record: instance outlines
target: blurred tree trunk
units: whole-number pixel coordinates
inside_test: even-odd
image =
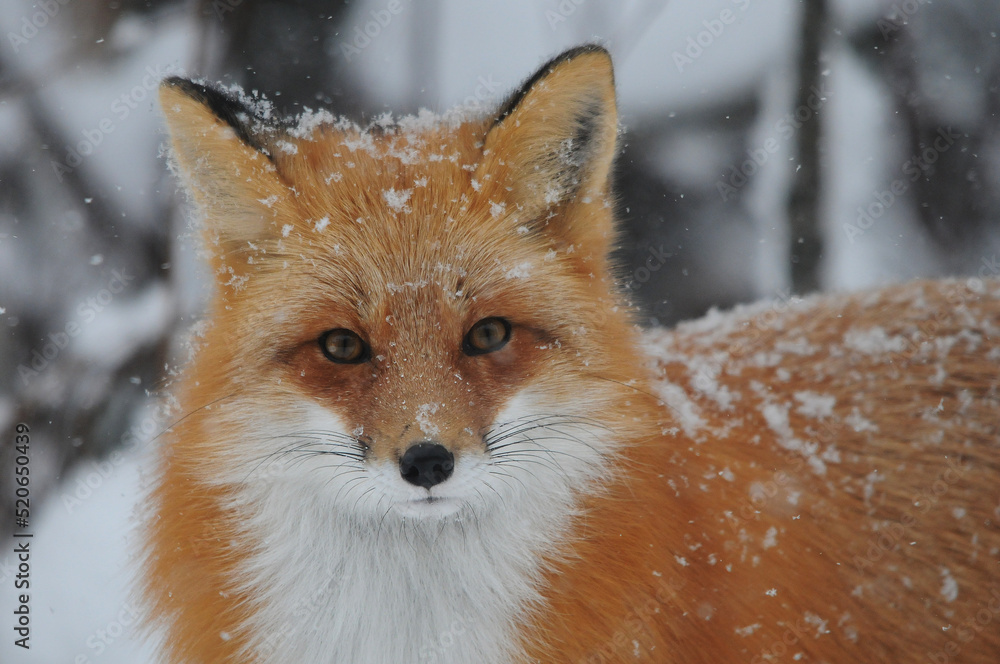
[[[803,294],[819,290],[819,266],[823,250],[822,232],[820,227],[821,171],[821,153],[822,119],[821,110],[810,106],[810,97],[815,98],[821,88],[822,66],[820,59],[825,39],[828,15],[827,0],[803,0],[800,33],[800,45],[797,88],[792,115],[803,109],[810,109],[810,118],[803,122],[796,135],[796,170],[793,175],[788,201],[791,278],[793,292]]]

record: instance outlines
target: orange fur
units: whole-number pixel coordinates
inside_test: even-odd
[[[515,620],[524,662],[917,662],[955,642],[962,662],[994,662],[1000,652],[1000,515],[997,366],[1000,362],[1000,283],[922,282],[862,294],[814,297],[779,312],[721,317],[643,336],[632,324],[606,257],[615,240],[608,184],[616,127],[610,60],[601,49],[585,49],[548,65],[501,118],[371,131],[326,123],[301,133],[258,132],[251,146],[197,94],[175,82],[161,89],[178,165],[202,214],[219,284],[205,334],[178,393],[184,418],[170,431],[153,497],[144,588],[153,626],[165,631],[164,662],[251,662],[247,621],[261,606],[237,572],[248,557],[268,545],[246,527],[235,482],[221,482],[262,413],[278,416],[305,401],[328,409],[361,431],[370,460],[392,460],[427,435],[413,421],[418,405],[433,402],[438,436],[458,455],[484,455],[481,433],[518,392],[528,386],[564,403],[579,401],[622,443],[594,483],[581,486],[579,512],[557,551],[546,554],[540,604]],[[375,356],[369,365],[335,365],[324,358],[315,341],[325,329],[363,330]],[[472,323],[489,316],[505,316],[515,325],[509,345],[490,355],[463,357],[459,342]],[[963,641],[957,631],[996,597],[990,625]]]
[[[551,574],[551,605],[535,625],[533,658],[545,662],[923,662],[927,661],[994,662],[1000,652],[1000,471],[998,363],[1000,353],[1000,283],[994,280],[974,291],[963,282],[920,282],[867,293],[811,298],[783,311],[736,318],[725,330],[699,323],[653,336],[665,350],[643,390],[653,392],[668,382],[684,391],[704,421],[687,435],[670,413],[661,413],[661,427],[636,440],[622,461],[626,479],[590,505],[571,558]],[[812,471],[805,454],[781,446],[782,437],[762,414],[767,403],[788,411],[788,435],[829,455],[821,475]],[[881,330],[900,349],[867,355],[844,342],[855,331]],[[807,391],[833,400],[829,413],[816,417],[796,395]],[[654,399],[634,395],[641,418],[655,411]],[[947,602],[944,569],[956,582],[957,598]],[[732,403],[712,398],[728,388]],[[947,653],[947,659],[929,660],[930,654]],[[701,390],[710,376],[718,385]]]

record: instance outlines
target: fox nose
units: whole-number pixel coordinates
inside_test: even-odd
[[[400,460],[400,471],[403,478],[411,484],[429,489],[434,486],[443,482],[451,476],[454,468],[454,456],[448,449],[438,443],[422,442],[410,447],[402,456]]]

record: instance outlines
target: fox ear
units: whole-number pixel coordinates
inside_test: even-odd
[[[546,210],[590,197],[597,202],[606,192],[616,144],[617,118],[613,70],[610,54],[601,46],[587,45],[567,51],[547,63],[507,100],[488,131],[484,143],[484,158],[479,169],[482,173],[506,173],[508,182],[503,186],[511,187],[518,204],[527,215],[536,218]]]
[[[169,130],[175,160],[185,185],[200,209],[208,242],[221,245],[223,256],[218,257],[221,262],[229,254],[249,252],[249,243],[264,240],[274,233],[275,220],[289,198],[288,188],[283,184],[271,159],[262,123],[246,106],[220,91],[181,78],[173,77],[162,81],[159,96]],[[233,255],[233,264],[246,263]]]

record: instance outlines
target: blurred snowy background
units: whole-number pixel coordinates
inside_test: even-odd
[[[139,664],[147,660],[125,590],[148,441],[168,423],[157,398],[184,354],[178,339],[198,315],[205,283],[186,228],[183,201],[162,157],[163,127],[154,92],[159,79],[174,72],[201,76],[264,91],[286,114],[321,106],[357,118],[466,104],[489,109],[547,58],[582,41],[601,41],[615,56],[624,142],[618,165],[623,227],[622,277],[650,324],[668,324],[718,306],[817,290],[851,289],[923,275],[996,275],[1000,242],[1000,1],[996,0],[548,0],[497,2],[374,0],[370,2],[214,0],[1,0],[0,9],[0,436],[0,534],[13,531],[13,426],[20,421],[31,426],[32,547],[32,649],[13,648],[11,631],[14,596],[12,545],[0,550],[0,662]]]

